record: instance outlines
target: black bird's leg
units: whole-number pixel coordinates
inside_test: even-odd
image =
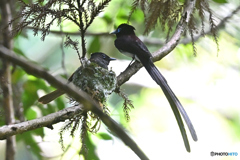
[[[134,60],[135,62],[135,56],[133,56],[132,59],[127,68],[131,66],[133,62]]]

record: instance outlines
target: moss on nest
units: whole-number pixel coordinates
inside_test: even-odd
[[[85,67],[79,67],[75,72],[72,78],[72,82],[78,87],[93,97],[93,98],[102,103],[105,103],[108,96],[115,90],[117,82],[116,78],[116,74],[112,70],[108,70],[98,66],[97,64],[90,62],[88,64],[87,62]]]

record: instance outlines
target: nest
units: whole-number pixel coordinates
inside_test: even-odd
[[[98,66],[97,64],[90,62],[86,63],[85,67],[79,67],[74,73],[72,79],[73,84],[75,85],[90,95],[96,100],[101,103],[105,103],[108,97],[116,88],[117,83],[116,74],[112,70],[108,70]]]

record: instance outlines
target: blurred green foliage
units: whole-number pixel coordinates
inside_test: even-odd
[[[214,2],[221,3],[227,3],[227,0],[213,0]]]
[[[62,52],[60,48],[61,40],[61,35],[50,34],[44,42],[40,41],[41,34],[34,37],[29,29],[28,30],[15,37],[14,51],[18,54],[27,58],[42,67],[48,68],[50,72],[57,76],[65,76],[65,71],[69,75],[79,67],[80,63],[77,55],[75,51],[69,48],[64,48],[66,71],[62,67],[61,63],[62,57]],[[37,101],[39,97],[54,90],[52,87],[43,80],[26,73],[20,68],[16,67],[12,75],[12,82],[14,86],[22,86],[19,88],[25,121],[41,117],[65,108],[70,105],[64,95],[51,103],[46,105],[39,104]],[[130,98],[135,106],[135,110],[129,113],[133,119],[130,123],[126,123],[122,109],[122,100],[115,95],[110,98],[109,104],[111,107],[111,116],[133,132],[137,132],[139,128],[144,127],[144,123],[139,124],[138,120],[142,118],[143,122],[149,122],[146,119],[152,116],[156,119],[161,111],[157,112],[153,106],[157,102],[159,106],[165,105],[162,98],[156,102],[150,98],[157,94],[152,89],[146,89],[146,86],[137,84],[129,84],[124,86],[125,92],[130,95]],[[191,42],[188,44],[179,44],[174,51],[157,65],[166,70],[177,70],[187,65],[192,69],[199,65],[203,66],[199,60],[206,58],[214,62],[217,58],[216,46],[212,40],[208,38],[204,38],[197,41],[197,50],[198,56],[194,58]],[[101,32],[108,33],[115,29],[119,24],[127,22],[131,6],[132,1],[118,0],[114,0],[109,5],[98,17],[89,28],[88,32],[93,33],[97,33]],[[218,56],[224,56],[223,60],[218,59],[220,64],[231,68],[239,73],[240,68],[238,59],[231,54],[236,52],[240,45],[239,36],[240,38],[240,30],[239,26],[234,24],[234,21],[229,21],[227,30],[221,31],[219,35],[220,52]],[[124,60],[129,59],[118,53],[113,44],[114,37],[108,35],[104,36],[95,36],[91,35],[86,37],[88,53],[99,51],[104,52],[113,57]],[[45,132],[44,128],[31,131],[17,135],[17,141],[25,144],[29,154],[34,154],[39,159],[49,159],[43,157],[43,152],[39,144],[39,136],[41,141],[44,141]],[[221,115],[230,126],[234,139],[239,142],[240,135],[239,110],[237,110],[236,115]],[[137,35],[142,35],[144,28],[144,15],[140,9],[137,9],[132,16],[129,23],[135,26]],[[100,159],[97,153],[97,142],[94,142],[89,135],[86,140],[89,151],[89,155],[88,159],[95,160]],[[226,9],[233,8],[239,2],[232,0],[213,0],[219,9],[219,14],[223,11],[219,8],[224,7]],[[168,116],[163,116],[161,122],[155,121],[151,121],[152,126],[148,126],[145,131],[152,127],[156,130],[162,131],[169,127],[162,121]],[[159,29],[161,27],[156,27],[156,29],[149,34],[146,38],[162,38],[163,42],[166,34]],[[74,32],[79,30],[72,22],[66,21],[62,23],[64,31]],[[113,136],[105,130],[96,135],[101,140],[115,141]],[[148,45],[149,48],[152,52],[160,48],[160,45]],[[211,73],[212,78],[209,83],[216,83],[216,77]],[[81,145],[79,141],[79,146],[72,146],[77,148],[74,154],[78,154]],[[128,66],[121,65],[120,71],[124,70]],[[71,37],[80,41],[80,37],[77,35]],[[201,75],[199,70],[199,79],[207,75]],[[58,30],[59,26],[55,26],[53,30]],[[209,109],[203,107],[206,112],[210,112]],[[130,129],[137,127],[135,131]],[[0,149],[2,148],[3,144],[0,144]],[[0,124],[3,125],[2,118]],[[148,107],[149,111],[144,110]],[[204,105],[202,102],[198,105]],[[214,69],[213,73],[217,73]],[[159,89],[156,91],[161,93]],[[173,146],[175,142],[171,142]],[[233,93],[225,93],[228,94],[235,94]],[[26,0],[25,2],[31,2]],[[60,158],[56,156],[56,159]]]

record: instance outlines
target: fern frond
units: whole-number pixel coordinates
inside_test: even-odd
[[[82,144],[81,150],[80,152],[85,154],[85,156],[87,155],[88,151],[87,145],[86,142],[86,138],[88,135],[88,131],[87,133],[88,129],[88,124],[87,117],[87,113],[85,113],[82,115],[81,122],[82,122],[81,126],[81,130],[80,137]]]
[[[204,23],[205,15],[204,11],[205,13],[203,6],[201,2],[203,2],[201,0],[197,0],[196,3],[196,7],[199,11],[199,16],[201,20],[201,35],[205,36],[203,35],[205,35],[205,29],[204,31],[205,24]]]
[[[217,52],[219,52],[219,45],[218,40],[217,29],[216,25],[214,21],[215,21],[213,15],[212,11],[209,6],[208,2],[207,2],[204,0],[202,2],[202,4],[205,8],[208,13],[209,13],[209,17],[210,29],[213,36],[215,42],[217,46]]]
[[[193,53],[195,57],[197,54],[197,50],[195,44],[194,36],[194,32],[198,31],[197,30],[194,20],[194,16],[192,14],[188,24],[188,30],[191,37],[192,46],[193,48]]]
[[[129,23],[131,17],[134,12],[137,8],[140,2],[140,0],[134,0],[131,7],[131,11],[129,13],[127,23]]]
[[[119,96],[123,98],[124,101],[123,106],[124,115],[126,119],[126,121],[130,121],[130,117],[129,113],[134,107],[131,100],[129,100],[128,96],[119,89],[117,90],[116,91],[116,92]]]

